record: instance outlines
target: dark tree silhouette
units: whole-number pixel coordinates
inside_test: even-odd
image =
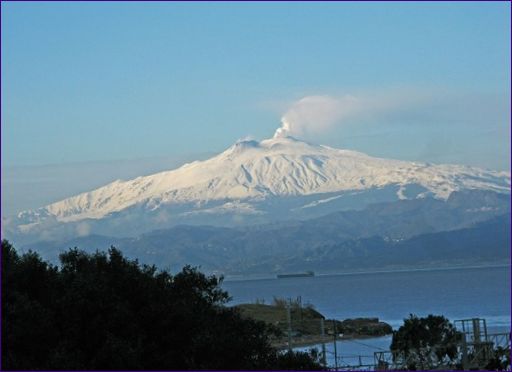
[[[221,279],[206,276],[194,268],[187,266],[175,275],[125,258],[118,249],[112,248],[106,253],[88,254],[75,248],[60,256],[61,267],[51,266],[33,252],[19,256],[11,244],[4,240],[2,244],[2,369],[7,370],[68,370],[129,369],[133,370],[194,369],[321,369],[316,356],[308,353],[278,353],[269,343],[270,330],[264,323],[244,318],[236,309],[224,306],[230,296],[219,287]]]
[[[408,319],[404,319],[404,323],[398,330],[393,332],[392,343],[390,347],[394,354],[395,361],[399,359],[405,362],[408,370],[425,369],[431,369],[444,363],[453,363],[458,356],[457,345],[460,335],[448,319],[442,316],[429,315],[423,319],[411,314]]]

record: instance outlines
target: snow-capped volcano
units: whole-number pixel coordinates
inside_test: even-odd
[[[447,199],[452,192],[467,189],[476,189],[510,193],[510,173],[492,171],[457,165],[440,165],[375,158],[359,152],[339,149],[303,142],[290,137],[277,136],[261,141],[239,141],[223,152],[207,160],[193,162],[176,169],[126,181],[118,180],[95,190],[74,196],[33,211],[21,212],[16,218],[19,231],[28,231],[47,220],[53,224],[95,220],[113,217],[119,218],[125,213],[132,213],[152,215],[157,227],[172,220],[176,223],[191,216],[233,213],[241,215],[263,215],[271,213],[268,207],[269,203],[288,214],[322,205],[331,204],[338,199],[346,199],[350,195],[380,191],[385,200],[414,198],[431,196],[440,199]],[[277,200],[294,201],[284,205]],[[373,198],[369,201],[380,201],[383,197]],[[158,212],[165,210],[165,216]]]

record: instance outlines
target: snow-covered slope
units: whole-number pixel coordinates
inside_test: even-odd
[[[21,212],[16,219],[19,230],[29,230],[48,218],[58,223],[100,219],[135,209],[139,212],[153,213],[161,208],[172,211],[173,206],[188,205],[175,210],[183,216],[190,216],[197,213],[210,214],[230,212],[244,214],[266,213],[261,207],[264,201],[282,197],[317,196],[294,209],[308,208],[332,202],[341,196],[385,188],[393,184],[396,199],[424,197],[429,195],[439,199],[447,199],[452,192],[467,189],[480,189],[506,193],[510,192],[510,173],[492,171],[457,165],[435,165],[377,158],[358,152],[311,144],[288,137],[279,137],[260,141],[239,141],[222,153],[205,161],[198,161],[184,165],[180,168],[126,181],[119,180],[97,189],[52,204],[38,210]]]

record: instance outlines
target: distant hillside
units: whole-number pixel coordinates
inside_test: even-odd
[[[319,271],[346,271],[366,269],[400,268],[411,267],[458,265],[476,265],[492,263],[509,263],[511,242],[510,229],[511,220],[509,213],[475,225],[474,227],[438,233],[424,234],[405,240],[395,241],[376,236],[370,238],[350,240],[341,243],[308,250],[288,259],[283,257],[279,262],[281,270],[288,271],[311,269]],[[258,266],[251,269],[257,271],[272,264],[273,260],[269,258],[268,261],[260,260]]]
[[[55,260],[61,251],[76,246],[89,251],[104,250],[113,244],[130,257],[136,258],[145,263],[154,263],[177,271],[185,264],[199,265],[206,271],[237,275],[264,274],[295,270],[313,270],[317,272],[348,271],[371,268],[391,268],[414,267],[436,264],[470,264],[508,262],[510,242],[510,216],[508,212],[484,221],[472,222],[481,218],[472,216],[471,208],[454,208],[448,211],[433,200],[426,201],[415,200],[371,206],[364,211],[341,212],[325,217],[307,221],[240,229],[205,226],[179,226],[166,230],[159,230],[133,238],[114,238],[95,235],[72,240],[62,243],[44,242],[22,247],[40,252],[44,257]],[[495,200],[495,207],[489,202],[492,211],[509,209],[504,200]],[[402,229],[406,233],[399,234],[399,226],[407,226]],[[433,210],[432,214],[422,213],[427,210]],[[447,231],[436,231],[444,227]]]

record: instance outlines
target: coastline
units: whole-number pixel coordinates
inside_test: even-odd
[[[451,270],[486,269],[512,267],[512,262],[503,262],[501,263],[492,263],[480,265],[449,265],[445,266],[433,265],[412,267],[392,268],[379,270],[365,269],[349,271],[319,272],[318,274],[316,271],[314,276],[304,277],[304,279],[310,279],[318,277],[354,275],[377,274],[385,274],[415,272],[442,271]],[[252,275],[224,275],[224,282],[252,281],[263,280],[277,279],[275,274],[264,274],[260,275],[256,274]],[[283,280],[288,278],[279,278]]]
[[[317,346],[322,344],[326,344],[333,343],[334,339],[333,335],[312,335],[306,336],[292,338],[292,349],[308,347],[309,346]],[[361,340],[378,339],[392,336],[389,334],[387,335],[374,336],[364,335],[348,335],[340,336],[336,338],[336,342],[344,341],[357,340]],[[283,350],[288,348],[288,344],[287,339],[282,339],[272,343],[272,346],[278,349]]]

